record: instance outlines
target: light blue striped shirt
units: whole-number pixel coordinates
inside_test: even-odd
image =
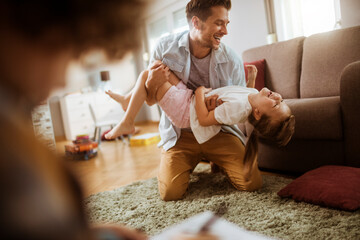
[[[160,60],[165,64],[176,74],[178,78],[182,80],[186,85],[188,81],[190,73],[191,60],[189,46],[189,31],[180,33],[161,38],[151,56],[150,65],[156,60]],[[210,88],[214,89],[225,86],[233,85],[246,86],[245,74],[242,60],[235,52],[224,44],[221,42],[219,49],[211,51],[211,55],[209,73]],[[175,145],[181,133],[181,129],[174,126],[164,113],[162,113],[159,126],[161,140],[158,146],[162,146],[166,151]],[[223,126],[222,130],[233,134],[239,137],[242,142],[245,143],[245,137],[235,124],[234,126]]]

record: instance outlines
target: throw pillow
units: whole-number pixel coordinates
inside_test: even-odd
[[[250,62],[246,62],[245,61],[244,66],[249,65],[255,65],[257,69],[258,70],[256,79],[255,84],[255,88],[260,91],[265,85],[265,59],[261,59],[261,60]],[[246,80],[247,82],[247,70],[245,67],[245,72]]]
[[[277,193],[281,197],[290,197],[297,201],[302,201],[327,207],[337,208],[342,210],[353,211],[357,210],[360,206],[360,168],[341,166],[327,165],[308,172],[296,179]]]

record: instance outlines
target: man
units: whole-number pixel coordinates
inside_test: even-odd
[[[156,60],[160,60],[172,70],[190,89],[194,90],[200,86],[216,88],[228,85],[246,85],[243,64],[240,58],[229,48],[221,42],[222,37],[227,35],[228,13],[231,7],[231,0],[192,0],[187,4],[186,11],[190,31],[166,37],[160,40],[152,55],[150,66]],[[210,140],[199,145],[190,129],[179,129],[173,126],[166,116],[162,114],[159,127],[161,138],[159,145],[163,147],[158,178],[160,196],[164,201],[181,199],[187,190],[190,174],[201,159],[205,158],[219,166],[227,175],[232,183],[237,189],[250,191],[258,189],[262,186],[261,176],[255,158],[253,166],[243,167],[243,160],[245,152],[244,137],[240,130],[234,126],[222,126],[222,131]],[[158,67],[150,71],[147,83],[148,88],[154,89],[166,80],[163,69]]]

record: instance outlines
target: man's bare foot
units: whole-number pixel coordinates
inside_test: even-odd
[[[116,101],[121,104],[123,110],[126,111],[129,103],[130,98],[128,99],[124,96],[113,92],[110,90],[104,92]]]
[[[118,124],[108,133],[105,136],[106,139],[114,139],[121,136],[122,135],[128,134],[132,134],[135,132],[135,128],[134,124],[130,124],[122,121]]]

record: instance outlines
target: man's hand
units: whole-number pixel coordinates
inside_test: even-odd
[[[218,106],[222,104],[223,102],[222,100],[218,98],[218,95],[214,95],[210,96],[206,98],[205,97],[205,101],[206,107],[209,112],[213,110]]]
[[[146,79],[145,85],[147,92],[147,97],[146,101],[148,105],[152,105],[156,103],[156,93],[159,87],[169,80],[170,72],[169,68],[160,61],[155,61],[149,71],[147,81]]]
[[[152,65],[151,64],[150,70],[156,69],[157,68],[161,65],[165,66],[165,64],[161,63],[163,62],[159,60],[155,60]]]

